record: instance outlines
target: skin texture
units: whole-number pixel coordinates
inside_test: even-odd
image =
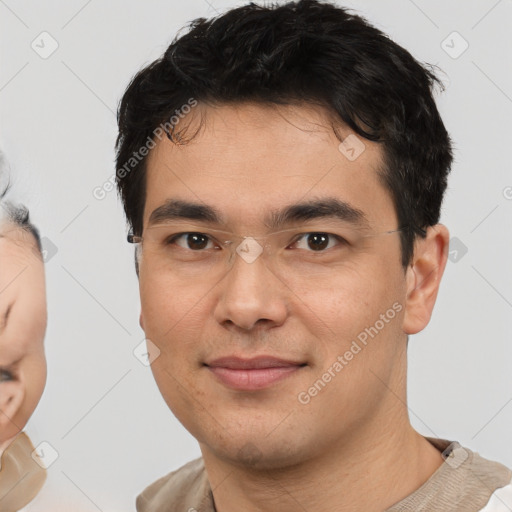
[[[43,343],[47,320],[44,264],[33,235],[6,221],[0,227],[0,369],[2,370],[0,384],[0,452],[5,450],[14,437],[24,428],[40,399],[46,382],[46,363]]]
[[[224,278],[213,282],[203,278],[185,280],[143,249],[140,260],[141,327],[162,353],[151,365],[157,384],[169,408],[199,442],[218,512],[322,510],[383,510],[419,488],[442,463],[442,455],[411,427],[406,406],[406,336],[423,330],[430,318],[447,258],[448,230],[439,224],[429,229],[427,238],[416,243],[414,261],[406,270],[401,266],[398,234],[369,239],[363,250],[352,252],[325,277],[282,281],[262,261],[248,264],[239,257]],[[219,210],[224,222],[216,228],[257,237],[266,233],[263,217],[270,211],[301,201],[331,197],[346,201],[365,213],[373,234],[398,228],[391,196],[377,177],[382,155],[380,145],[364,140],[365,152],[351,162],[337,149],[340,142],[335,136],[322,109],[304,105],[279,108],[247,103],[234,106],[200,106],[187,119],[191,134],[196,132],[200,113],[205,116],[205,125],[190,143],[178,146],[166,140],[158,143],[148,158],[144,228],[152,211],[170,198],[205,203]],[[304,367],[266,389],[248,392],[232,390],[217,380],[203,363],[222,356],[252,357],[263,354],[306,363]],[[306,405],[297,400],[298,393],[308,390],[349,348],[360,332],[376,323],[396,302],[402,306],[392,320]],[[317,228],[328,224],[320,218],[311,224]],[[350,134],[349,129],[339,128],[343,138]]]

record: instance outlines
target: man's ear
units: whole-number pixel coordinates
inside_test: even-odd
[[[23,403],[25,396],[24,384],[18,380],[13,380],[0,383],[0,443],[4,440],[16,435],[20,429],[14,422],[14,419]]]
[[[141,327],[143,331],[144,329],[144,320],[142,310],[140,314],[139,321],[140,327]]]
[[[430,320],[439,289],[441,279],[447,262],[449,243],[449,231],[444,225],[438,224],[428,228],[426,238],[416,238],[413,258],[406,271],[406,281],[407,291],[405,305],[405,311],[403,323],[403,329],[406,334],[414,334],[424,329]]]

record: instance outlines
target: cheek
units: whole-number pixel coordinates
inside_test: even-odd
[[[45,387],[47,374],[47,369],[46,360],[42,351],[35,354],[31,354],[26,357],[20,370],[24,387],[25,396],[22,407],[19,412],[19,421],[25,424],[34,411],[39,402]]]
[[[381,279],[369,270],[363,271],[355,269],[344,269],[344,274],[330,280],[329,284],[320,287],[312,286],[307,290],[301,290],[297,295],[304,299],[302,303],[310,312],[310,316],[320,321],[328,328],[335,330],[341,327],[356,327],[375,320],[383,307],[388,308],[394,301],[390,299],[396,295],[395,286],[387,280]]]
[[[193,350],[195,345],[202,338],[201,334],[208,319],[209,313],[208,296],[208,288],[192,283],[185,285],[169,279],[165,279],[154,275],[149,278],[141,272],[140,283],[141,309],[143,317],[145,335],[161,350],[161,355],[168,359],[168,364],[175,365],[177,359],[174,355],[179,354],[180,361],[186,353]]]
[[[301,318],[307,330],[314,337],[316,353],[319,361],[328,367],[339,355],[343,355],[351,346],[355,340],[361,346],[361,354],[356,355],[358,360],[363,361],[374,352],[379,359],[387,356],[381,352],[389,350],[393,351],[394,341],[400,333],[402,305],[403,301],[399,284],[389,273],[387,275],[369,271],[362,272],[353,268],[343,273],[343,278],[332,281],[328,287],[313,287],[301,294],[302,301],[297,301],[295,315]],[[371,351],[366,349],[372,345]]]

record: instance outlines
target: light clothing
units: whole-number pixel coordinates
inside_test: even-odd
[[[33,499],[38,494],[46,479],[46,470],[41,460],[34,451],[34,447],[25,432],[21,432],[15,438],[1,454],[0,481],[0,511],[5,512],[18,512]]]
[[[383,512],[481,512],[510,512],[512,508],[512,471],[500,463],[487,460],[456,442],[426,437],[426,439],[442,453],[445,461],[424,484],[411,494]],[[198,458],[154,482],[137,497],[136,504],[138,512],[215,512],[213,497],[202,458]]]

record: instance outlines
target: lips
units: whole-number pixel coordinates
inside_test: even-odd
[[[268,387],[284,379],[297,372],[306,365],[306,363],[293,361],[267,356],[261,356],[248,359],[236,357],[225,357],[213,360],[205,364],[208,370],[212,372],[217,379],[225,385],[233,389],[249,391],[263,389]]]

